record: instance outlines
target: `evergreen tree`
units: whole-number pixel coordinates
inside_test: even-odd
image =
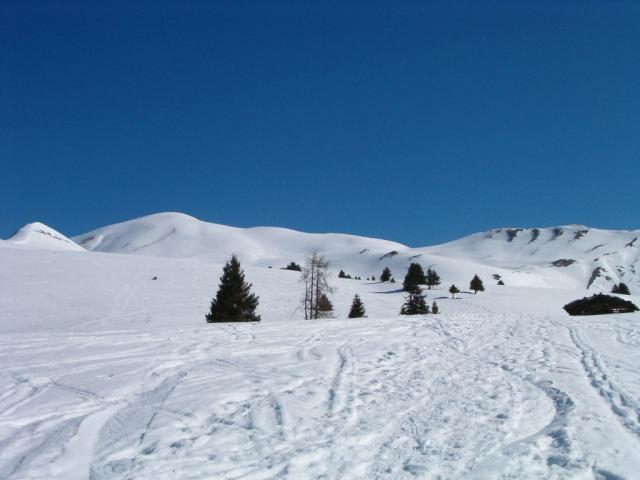
[[[301,271],[302,269],[302,267],[294,262],[292,261],[283,269],[287,270],[296,271]]]
[[[226,264],[223,270],[223,274],[220,278],[219,288],[215,298],[211,302],[210,312],[206,316],[207,323],[222,322],[241,322],[260,321],[260,316],[256,314],[256,309],[258,305],[258,297],[254,294],[250,292],[252,286],[245,281],[244,273],[236,256],[234,254]]]
[[[625,283],[621,282],[618,284],[613,286],[611,293],[630,295],[630,292],[628,287]]]
[[[375,275],[371,277],[371,280],[374,281],[376,280]]]
[[[346,278],[346,275],[344,271],[342,270],[340,270],[338,277],[341,278]]]
[[[450,292],[452,296],[452,298],[455,298],[455,294],[460,292],[460,290],[454,285],[456,284],[452,284],[449,290],[449,294]]]
[[[497,283],[497,285],[504,286],[505,284],[503,280],[499,280]]]
[[[318,312],[318,318],[329,318],[333,316],[333,306],[330,301],[327,295],[323,293],[320,296],[318,300],[317,310]]]
[[[382,272],[380,279],[381,282],[385,282],[390,281],[391,277],[391,272],[389,268],[387,267],[385,267]]]
[[[429,289],[433,288],[441,283],[440,278],[436,271],[432,269],[430,267],[427,269],[426,278],[426,285],[427,283]]]
[[[411,263],[408,269],[407,273],[403,282],[403,289],[408,292],[418,292],[420,289],[419,285],[426,283],[426,277],[422,268],[418,263]]]
[[[432,304],[431,311],[432,314],[438,314],[439,312],[439,308],[435,300],[434,300]]]
[[[411,292],[406,298],[405,302],[402,307],[400,313],[402,315],[421,315],[429,313],[429,308],[426,304],[425,299],[425,295],[421,293]]]
[[[396,283],[394,278],[392,276],[390,282],[391,283]]]
[[[470,289],[474,291],[474,294],[477,294],[477,291],[483,291],[485,290],[482,281],[476,273],[472,279],[470,283]]]
[[[358,318],[365,317],[366,315],[365,307],[358,294],[356,294],[353,299],[349,314],[348,313],[348,318]]]

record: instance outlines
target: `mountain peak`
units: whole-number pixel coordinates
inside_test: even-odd
[[[25,225],[5,242],[12,244],[32,248],[47,250],[78,251],[85,251],[85,249],[54,229],[40,222],[35,222]]]

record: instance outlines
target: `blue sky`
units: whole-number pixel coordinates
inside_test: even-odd
[[[315,232],[335,231],[386,238],[416,246],[434,244],[493,227],[580,223],[603,228],[640,228],[635,210],[640,200],[640,4],[629,2],[145,2],[35,2],[26,0],[0,2],[0,236],[5,237],[25,223],[40,220],[70,236],[104,225],[159,211],[179,211],[210,221],[238,226],[274,225]]]

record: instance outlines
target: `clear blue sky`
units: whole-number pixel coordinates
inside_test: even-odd
[[[577,222],[603,228],[640,228],[640,3],[636,2],[283,2],[76,2],[3,0],[0,6],[0,236],[6,237],[24,223],[39,220],[71,236],[111,223],[161,211],[181,211],[209,221],[239,226],[276,225],[307,231],[335,231],[386,238],[417,246],[447,241],[469,233],[502,226],[545,226]]]

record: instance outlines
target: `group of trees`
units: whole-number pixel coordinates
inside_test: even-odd
[[[292,261],[287,265],[288,266],[281,268],[285,270],[296,271],[302,271],[302,267],[298,264]]]
[[[436,302],[434,300],[430,308],[426,303],[425,295],[423,293],[414,291],[408,294],[400,311],[400,315],[414,315],[435,314],[439,314],[439,308]]]
[[[346,274],[343,270],[340,270],[338,276],[339,278],[346,279],[350,279],[361,280],[361,277],[359,276],[352,277],[350,274]]]
[[[618,284],[614,284],[613,289],[612,287],[611,293],[627,295],[630,295],[630,291],[628,287],[625,283],[621,282]]]
[[[439,309],[435,300],[430,309],[426,302],[425,294],[423,294],[420,285],[427,285],[429,289],[433,288],[440,283],[440,278],[436,272],[429,267],[426,274],[419,263],[411,263],[409,266],[403,282],[403,290],[408,293],[400,312],[401,315],[412,315],[421,314],[438,313]]]
[[[246,282],[244,273],[237,258],[234,254],[224,267],[218,290],[211,303],[210,310],[206,317],[206,322],[260,322],[260,315],[256,314],[259,298],[251,292],[252,285]],[[313,253],[308,257],[303,267],[292,262],[284,269],[300,271],[304,290],[301,300],[301,306],[304,312],[305,319],[317,319],[333,317],[333,306],[328,296],[334,291],[329,284],[328,277],[329,262],[323,256]],[[403,288],[408,294],[400,311],[400,315],[433,314],[440,313],[435,300],[429,308],[420,285],[427,285],[429,289],[440,284],[440,278],[434,269],[428,268],[426,274],[418,263],[411,263],[403,282]],[[360,318],[366,316],[366,310],[360,296],[356,294],[352,302],[348,318]],[[483,281],[475,274],[470,283],[470,289],[476,293],[484,290]],[[393,281],[390,269],[386,266],[380,277],[380,281]],[[613,293],[629,294],[628,288],[624,283],[614,286]],[[449,289],[453,299],[460,291],[453,283]],[[351,278],[340,269],[339,278]]]
[[[429,267],[426,274],[418,263],[411,263],[409,267],[403,283],[403,290],[411,294],[420,293],[421,289],[420,285],[427,285],[429,289],[433,288],[441,283],[440,278],[436,271]],[[470,290],[473,290],[475,295],[479,291],[484,291],[484,285],[480,278],[476,273],[470,282]],[[453,283],[449,289],[453,299],[456,294],[461,292]]]
[[[417,263],[411,263],[408,268],[407,273],[403,282],[403,289],[408,292],[415,291],[420,288],[419,285],[427,285],[428,289],[432,289],[441,284],[441,280],[440,277],[436,271],[430,267],[427,268],[427,272],[425,273],[421,265]]]

